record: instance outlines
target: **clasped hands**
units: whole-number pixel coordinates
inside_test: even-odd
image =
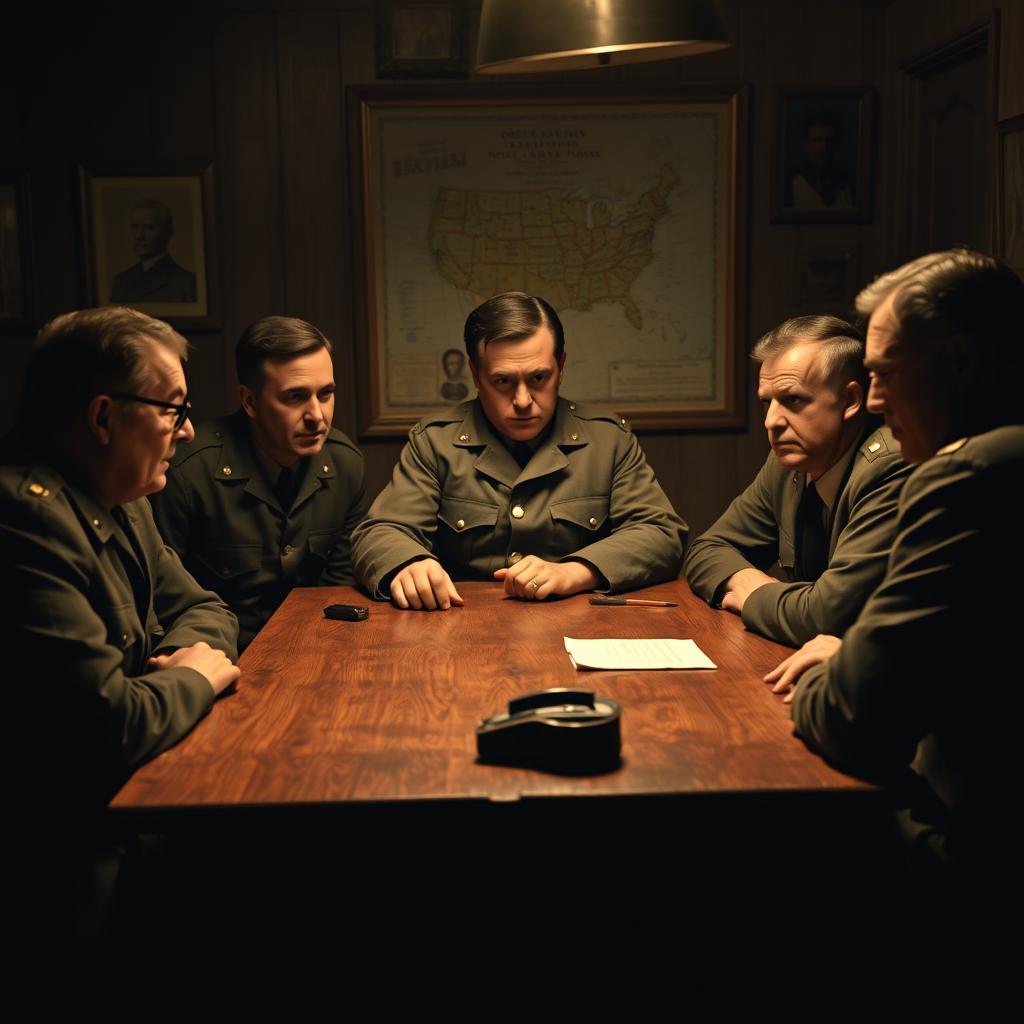
[[[497,570],[494,574],[495,579],[503,583],[506,595],[517,599],[540,600],[553,596],[566,596],[598,587],[600,581],[596,572],[584,563],[573,561],[553,563],[531,555],[525,557],[510,567]],[[400,609],[434,610],[464,605],[464,601],[447,572],[434,558],[418,560],[404,567],[392,580],[390,590],[392,600]]]

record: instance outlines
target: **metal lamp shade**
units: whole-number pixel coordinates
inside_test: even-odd
[[[556,71],[667,59],[713,51],[729,45],[720,15],[712,0],[483,0],[476,70],[480,73],[503,74]]]

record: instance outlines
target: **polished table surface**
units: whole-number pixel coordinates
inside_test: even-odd
[[[497,584],[459,584],[466,606],[446,612],[403,611],[372,601],[367,622],[325,620],[321,609],[331,602],[368,603],[350,587],[295,589],[243,656],[238,691],[222,699],[184,741],[139,770],[111,803],[115,811],[234,807],[322,806],[439,799],[509,801],[532,797],[662,794],[815,792],[870,789],[828,767],[793,736],[788,709],[760,679],[789,650],[746,631],[737,616],[711,609],[678,580],[631,595],[679,602],[676,608],[591,606],[586,595],[545,603],[509,601]],[[568,777],[477,763],[474,730],[481,718],[504,711],[510,697],[555,685],[591,689],[622,704],[623,759],[620,769],[593,777]],[[564,649],[563,637],[692,637],[718,666],[715,671],[575,671]]]

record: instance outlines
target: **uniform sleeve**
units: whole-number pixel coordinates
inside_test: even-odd
[[[721,596],[718,592],[722,584],[736,572],[750,567],[766,571],[779,557],[779,532],[771,479],[778,471],[775,456],[770,454],[754,481],[733,501],[723,515],[704,533],[692,543],[686,558],[685,575],[693,591],[710,603],[715,604]]]
[[[562,561],[573,559],[587,562],[607,580],[609,592],[623,591],[676,578],[680,572],[688,529],[686,524],[677,514],[656,479],[634,435],[616,429],[619,438],[609,503],[611,535],[557,560]]]
[[[897,534],[887,575],[833,657],[802,675],[791,704],[796,733],[813,749],[849,771],[871,778],[886,776],[910,764],[919,742],[945,714],[964,713],[942,703],[952,700],[952,688],[946,685],[952,672],[963,672],[967,666],[954,663],[956,646],[946,641],[970,626],[955,611],[972,589],[970,578],[983,551],[984,533],[978,512],[971,509],[984,501],[969,470],[960,470],[943,480],[930,465],[906,484]]]
[[[827,569],[815,582],[764,585],[750,594],[743,606],[742,619],[748,628],[777,641],[798,646],[820,633],[843,636],[855,620],[868,598],[883,579],[896,531],[898,499],[911,468],[899,457],[893,453],[868,464],[861,483],[853,486],[849,518],[838,539]]]
[[[183,566],[177,553],[163,541],[155,526],[148,501],[138,501],[135,506],[140,541],[150,554],[151,563],[155,566],[153,585],[154,593],[154,609],[165,635],[156,648],[164,652],[204,641],[212,648],[223,651],[232,661],[237,660],[238,620],[223,600],[216,594],[201,587]]]
[[[364,462],[362,456],[345,448],[345,468],[344,479],[340,482],[345,492],[351,499],[341,535],[321,576],[320,585],[350,585],[354,582],[352,556],[352,535],[356,527],[366,516],[369,502],[365,486]]]
[[[433,555],[441,493],[436,456],[422,432],[413,431],[401,455],[392,479],[373,503],[366,517],[352,533],[352,556],[355,578],[376,600],[387,600],[390,595],[382,591],[382,583],[386,577],[410,562]]]
[[[122,671],[127,653],[118,645],[138,619],[134,607],[98,607],[97,556],[72,512],[19,501],[6,502],[0,528],[0,562],[3,568],[3,627],[5,647],[22,667],[31,667],[18,680],[17,693],[12,695],[22,725],[46,723],[38,738],[38,756],[48,759],[47,770],[53,773],[64,766],[65,785],[87,791],[90,778],[105,800],[133,768],[176,743],[211,708],[215,694],[203,675],[183,666],[132,677]],[[195,610],[183,594],[180,602],[183,615]],[[227,618],[222,614],[218,618],[226,628]]]

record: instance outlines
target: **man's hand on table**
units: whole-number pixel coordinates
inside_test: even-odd
[[[730,576],[725,584],[725,590],[721,599],[722,608],[736,614],[741,614],[745,601],[753,591],[766,584],[779,584],[778,580],[756,568],[750,567],[738,571]]]
[[[536,556],[528,555],[511,567],[497,570],[494,575],[497,580],[504,582],[505,593],[513,598],[543,600],[550,596],[566,596],[599,587],[601,580],[596,571],[583,562],[573,561],[554,563],[546,561]]]
[[[825,662],[838,651],[842,643],[840,638],[824,634],[819,634],[781,662],[776,668],[764,676],[764,681],[772,686],[773,693],[784,694],[783,701],[789,704],[792,700],[796,685],[803,673],[815,665]]]
[[[433,610],[448,610],[452,605],[463,606],[464,602],[451,579],[439,562],[432,558],[426,558],[411,563],[398,572],[389,586],[392,602],[400,609]]]
[[[203,640],[191,646],[179,648],[168,654],[157,654],[149,659],[148,666],[152,670],[181,667],[191,668],[204,676],[211,686],[215,695],[219,695],[240,677],[240,669],[230,661],[222,651],[212,648]]]

